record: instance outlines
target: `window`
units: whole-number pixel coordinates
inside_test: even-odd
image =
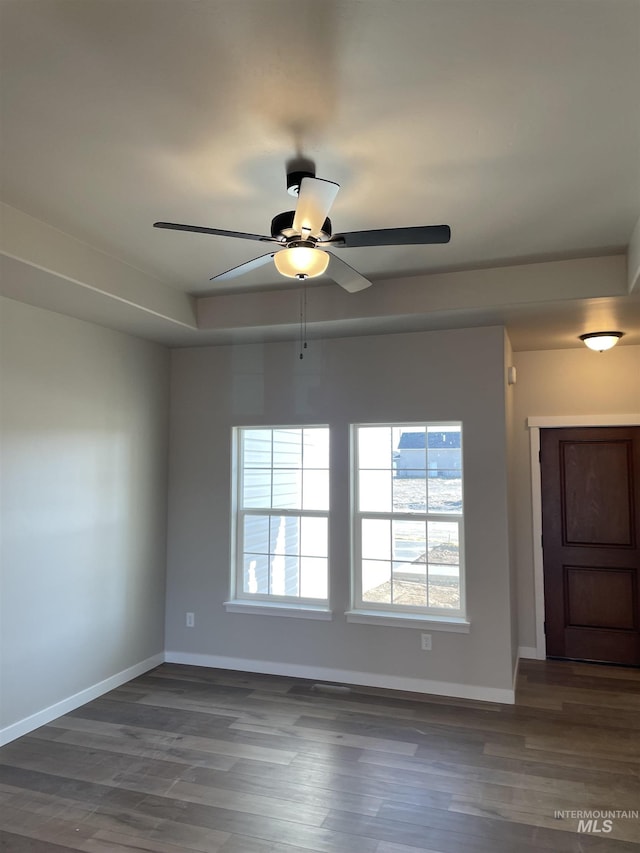
[[[329,431],[327,427],[305,427],[239,428],[234,429],[236,466],[235,487],[235,599],[268,602],[326,604],[328,597]]]
[[[459,422],[414,424],[358,425],[353,427],[354,493],[353,541],[354,563],[354,609],[399,614],[464,617],[463,550],[462,427]]]

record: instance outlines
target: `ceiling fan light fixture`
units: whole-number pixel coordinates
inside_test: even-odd
[[[602,352],[610,349],[615,346],[623,335],[621,331],[604,331],[600,332],[596,332],[580,335],[580,339],[590,350]]]
[[[274,256],[274,263],[279,273],[287,277],[304,279],[311,278],[321,275],[326,271],[330,258],[326,251],[306,246],[296,246],[276,252]]]

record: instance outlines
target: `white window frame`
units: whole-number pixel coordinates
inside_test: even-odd
[[[246,613],[259,611],[268,612],[272,615],[299,616],[306,618],[331,619],[331,614],[329,610],[330,588],[329,556],[330,550],[330,517],[329,506],[326,510],[304,509],[291,509],[275,507],[242,507],[242,491],[244,464],[243,455],[244,450],[243,435],[246,431],[265,430],[292,430],[329,429],[328,424],[301,424],[287,425],[255,424],[232,427],[232,506],[231,575],[231,599],[224,604],[226,611]],[[307,517],[326,518],[328,531],[327,554],[327,598],[319,598],[261,593],[249,593],[244,591],[244,545],[243,540],[244,518],[249,515],[302,518]],[[300,470],[304,471],[304,440],[302,461]],[[272,473],[275,468],[264,468]],[[330,476],[330,462],[327,470]]]
[[[463,423],[453,419],[448,421],[409,421],[378,423],[360,423],[351,425],[351,541],[352,609],[346,613],[348,621],[393,625],[400,619],[413,621],[420,626],[429,626],[435,629],[469,632],[469,625],[466,615],[464,529],[464,478]],[[426,511],[397,512],[393,510],[386,512],[360,511],[359,484],[358,433],[360,428],[397,428],[407,426],[425,428],[455,426],[460,428],[461,440],[461,475],[463,495],[462,510],[461,514],[437,513]],[[459,561],[459,581],[460,605],[458,609],[364,601],[362,595],[362,544],[361,539],[362,519],[373,519],[414,521],[419,520],[458,523]]]

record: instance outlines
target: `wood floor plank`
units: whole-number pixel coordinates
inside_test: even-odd
[[[80,845],[79,849],[87,853],[140,853],[140,851],[150,851],[150,853],[220,853],[222,846],[215,839],[204,836],[201,841],[185,843],[184,841],[175,844],[156,838],[144,838],[118,832],[98,831]]]
[[[32,733],[31,737],[37,740],[47,740],[54,739],[59,742],[109,752],[182,764],[188,767],[199,766],[228,771],[240,759],[230,755],[223,755],[196,749],[190,749],[168,744],[164,745],[146,746],[131,738],[110,736],[105,734],[73,729],[56,729],[54,738],[49,737],[50,727],[45,726]]]
[[[277,786],[283,779],[297,785],[307,785],[318,791],[329,790],[344,798],[345,793],[376,799],[396,799],[401,802],[411,803],[415,806],[430,805],[447,809],[451,798],[450,794],[430,789],[422,784],[422,776],[417,785],[405,784],[404,774],[397,774],[392,780],[386,773],[378,775],[375,768],[353,762],[325,762],[311,761],[305,757],[296,760],[286,768],[264,765],[259,766],[247,761],[239,762],[236,768],[239,774],[252,775],[268,786]],[[349,799],[341,799],[341,809],[363,813],[371,813],[368,809],[364,812],[360,809],[348,808]]]
[[[163,780],[168,784],[179,777],[184,765],[176,762],[166,761],[74,745],[59,741],[54,741],[47,744],[46,755],[43,757],[42,742],[27,735],[19,744],[9,744],[0,753],[0,764],[9,764],[13,766],[34,769],[72,778],[103,782],[116,780],[121,773],[138,773]]]
[[[35,839],[0,829],[0,850],[4,853],[71,853],[71,851],[78,851],[77,847],[73,848],[66,846],[55,844],[48,840]]]
[[[295,751],[251,744],[241,741],[239,737],[232,741],[211,737],[204,737],[189,735],[178,735],[168,732],[155,731],[151,728],[134,728],[118,724],[67,716],[48,724],[54,727],[58,725],[65,729],[69,728],[131,740],[140,743],[148,743],[154,747],[171,749],[177,745],[181,748],[192,749],[206,754],[211,753],[239,758],[251,758],[276,763],[289,764],[297,754]]]
[[[246,769],[247,762],[237,768],[236,772],[219,772],[197,767],[183,774],[183,779],[202,785],[217,787],[225,786],[230,790],[252,795],[264,794],[267,790],[269,796],[285,800],[289,802],[315,806],[327,810],[337,808],[362,814],[376,814],[383,801],[381,788],[377,796],[356,793],[349,779],[344,779],[344,784],[340,785],[335,774],[329,774],[312,776],[306,773],[293,774],[290,767],[284,769],[279,765],[271,765],[267,771],[264,764],[255,763],[250,769]]]
[[[398,740],[371,736],[366,733],[359,734],[353,731],[346,730],[338,731],[325,730],[308,726],[299,729],[294,726],[290,728],[290,735],[307,742],[345,746],[394,754],[409,755],[414,755],[418,747],[416,743],[405,742]],[[237,731],[261,733],[277,737],[288,734],[281,728],[268,725],[264,726],[255,724],[235,723],[229,727]]]
[[[18,808],[14,808],[9,811],[5,809],[0,810],[0,826],[13,833],[39,841],[48,841],[52,843],[79,849],[84,840],[93,834],[93,829],[86,825],[79,824],[57,817],[51,817],[45,814],[28,812]]]
[[[449,810],[480,817],[499,818],[514,823],[518,823],[529,826],[543,827],[547,829],[566,831],[572,833],[575,828],[577,821],[559,820],[553,817],[554,811],[558,804],[557,800],[550,804],[546,801],[542,802],[533,798],[523,803],[513,804],[507,804],[494,801],[487,798],[480,801],[471,801],[460,798],[454,797]],[[617,840],[640,844],[640,826],[637,821],[630,820],[618,821],[607,836],[611,840]],[[584,804],[574,805],[573,807],[566,805],[567,809],[584,809]]]
[[[505,820],[464,815],[456,815],[449,821],[441,811],[414,811],[397,807],[374,818],[364,817],[337,812],[331,813],[324,824],[328,828],[388,841],[399,841],[409,846],[426,847],[430,845],[443,846],[447,853],[544,853],[571,853],[575,851],[597,849],[600,839],[592,843],[588,835],[585,842],[580,838],[581,847],[577,846],[573,833],[515,824]],[[601,849],[609,853],[631,853],[637,849],[636,844],[607,838],[606,842],[609,846]]]
[[[458,831],[449,831],[399,820],[353,816],[335,812],[330,815],[325,825],[330,828],[387,842],[398,841],[407,846],[425,848],[442,846],[448,853],[516,853],[540,853],[540,849],[527,842],[519,842],[516,848],[511,840],[504,840],[468,834]]]
[[[570,768],[583,769],[596,773],[609,773],[626,777],[638,778],[639,773],[638,762],[632,759],[628,762],[623,755],[610,758],[591,754],[587,751],[563,752],[557,752],[546,749],[529,749],[525,748],[515,749],[506,745],[489,742],[485,746],[484,752],[485,756],[500,757],[515,760],[523,760],[537,764],[545,764],[551,768],[558,767],[558,778]]]
[[[426,848],[422,848],[410,847],[406,845],[386,842],[382,841],[376,849],[376,853],[447,853],[441,848],[436,850],[434,847]]]
[[[303,848],[296,845],[284,844],[281,842],[266,841],[249,837],[244,835],[233,835],[220,851],[220,853],[309,853],[309,848]]]
[[[89,837],[101,839],[112,834],[124,835],[127,839],[127,843],[132,844],[133,839],[143,844],[148,841],[158,846],[164,843],[171,844],[181,850],[191,850],[212,853],[223,845],[230,836],[228,832],[195,825],[190,825],[179,820],[171,820],[160,815],[148,816],[139,811],[113,807],[103,804],[95,807],[83,820],[91,833]]]

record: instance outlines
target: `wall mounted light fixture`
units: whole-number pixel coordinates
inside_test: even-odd
[[[615,346],[624,333],[617,331],[600,331],[581,335],[580,338],[585,344],[590,349],[601,352],[610,349]]]

